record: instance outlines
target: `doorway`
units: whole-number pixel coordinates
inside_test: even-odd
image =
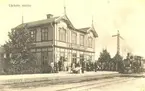
[[[48,52],[42,52],[41,55],[41,69],[42,73],[48,73],[49,72],[48,59]]]

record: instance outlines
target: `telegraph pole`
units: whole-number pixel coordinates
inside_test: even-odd
[[[117,37],[117,54],[120,54],[120,38],[123,39],[120,35],[119,31],[118,29],[117,35],[112,35],[112,37]]]
[[[120,38],[123,39],[120,35],[119,31],[118,29],[117,35],[112,35],[112,37],[117,37],[117,55],[120,55]],[[118,71],[118,63],[119,61],[118,60],[120,59],[117,58],[116,70]]]

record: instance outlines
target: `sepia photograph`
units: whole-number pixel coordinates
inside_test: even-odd
[[[0,34],[0,91],[145,91],[145,41],[144,43],[145,35],[145,0],[0,0],[0,23],[1,27]]]

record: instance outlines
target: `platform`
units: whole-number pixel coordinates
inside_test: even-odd
[[[82,74],[83,73],[79,74],[71,74],[67,72],[52,73],[50,74],[31,74],[15,75],[1,75],[0,78],[0,84],[8,84],[28,82],[35,82],[48,81],[51,83],[49,84],[61,83],[72,82],[76,82],[88,80],[93,79],[91,80],[95,79],[99,79],[102,78],[115,76],[119,75],[118,72],[101,71],[96,71],[98,72],[86,72]]]

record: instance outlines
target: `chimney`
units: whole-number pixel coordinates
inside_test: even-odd
[[[47,14],[47,19],[49,19],[53,17],[53,15],[51,14]]]

